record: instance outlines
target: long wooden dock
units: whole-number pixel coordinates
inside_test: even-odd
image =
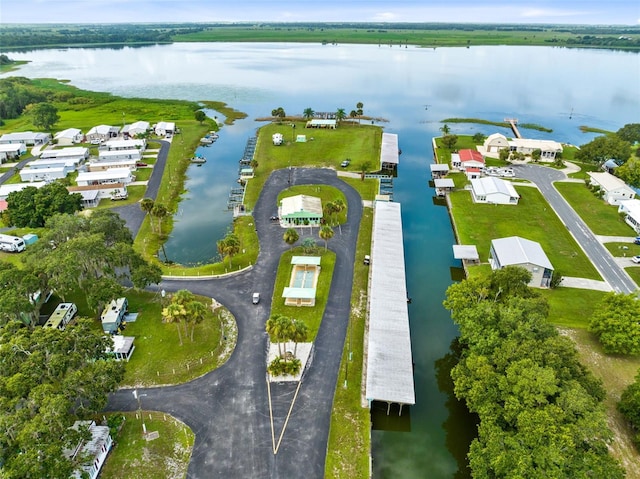
[[[518,119],[514,118],[505,118],[504,121],[509,123],[514,134],[518,139],[522,138],[522,137],[517,127]]]

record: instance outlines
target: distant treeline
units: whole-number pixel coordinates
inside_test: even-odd
[[[184,24],[180,25],[127,24],[91,25],[46,25],[0,25],[0,44],[5,51],[12,47],[35,47],[65,45],[118,44],[164,43],[171,43],[173,35],[192,33],[202,30],[202,26]]]
[[[495,44],[519,45],[526,44],[580,47],[597,47],[619,49],[640,50],[640,26],[606,26],[564,25],[417,23],[324,23],[302,22],[298,23],[253,23],[117,24],[95,25],[66,24],[52,25],[0,25],[0,50],[66,45],[71,46],[106,44],[121,45],[200,41],[274,41],[338,43],[382,43],[389,41],[396,43],[430,46],[486,45]]]

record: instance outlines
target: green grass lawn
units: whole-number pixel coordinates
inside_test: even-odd
[[[120,413],[126,418],[119,433],[114,439],[114,446],[101,470],[100,477],[104,479],[123,479],[182,478],[186,476],[188,466],[195,438],[195,434],[185,424],[166,414],[156,412],[144,411],[144,424],[148,432],[158,432],[159,436],[156,440],[147,441],[143,436],[142,417],[136,413]]]
[[[477,246],[481,261],[487,262],[489,254],[491,239],[513,236],[520,236],[540,243],[555,269],[563,275],[601,280],[600,276],[568,231],[548,205],[538,190],[530,187],[515,186],[521,197],[518,206],[504,205],[474,204],[468,191],[456,191],[451,194],[452,212],[457,228],[461,244],[473,244]]]
[[[584,184],[574,183],[556,182],[554,185],[561,194],[592,231],[595,235],[618,236],[635,236],[631,227],[626,224],[617,212],[617,207],[610,205],[601,199],[597,198]]]
[[[255,177],[248,182],[245,197],[245,203],[250,210],[254,207],[263,186],[272,171],[290,166],[295,167],[325,167],[348,171],[359,172],[364,162],[369,164],[368,171],[378,170],[382,136],[380,127],[347,123],[340,124],[335,130],[327,129],[304,129],[305,122],[297,121],[295,130],[290,126],[292,122],[267,124],[260,129],[258,141],[254,157],[258,163],[255,173]],[[286,143],[275,147],[271,140],[273,133],[283,133]],[[303,143],[291,142],[292,133],[307,135],[307,141]],[[340,168],[340,163],[347,158],[351,158],[351,164],[346,168]]]
[[[294,255],[302,256],[309,255],[303,251],[302,247],[296,247],[291,250],[285,252],[281,257],[275,282],[271,312],[271,317],[277,314],[304,321],[309,329],[308,341],[313,341],[320,326],[328,298],[335,264],[335,253],[329,250],[325,251],[324,247],[319,248],[310,256],[321,256],[321,270],[317,285],[315,306],[309,307],[286,306],[282,294],[284,287],[289,286],[292,268],[291,259]]]
[[[637,245],[630,243],[610,242],[612,243],[604,243],[605,248],[615,257],[630,257],[640,255],[640,245]]]
[[[629,267],[625,268],[625,270],[630,276],[637,285],[640,285],[640,267],[636,266],[631,266],[633,267]]]
[[[606,293],[599,291],[560,287],[554,289],[540,290],[543,296],[548,300],[550,307],[549,321],[557,326],[584,329],[587,329],[592,312],[596,306],[604,297]]]
[[[152,168],[148,168],[144,167],[146,168],[137,168],[134,174],[135,174],[135,181],[148,181],[153,171],[153,169]]]
[[[161,296],[146,292],[128,291],[129,311],[138,313],[137,321],[127,323],[124,335],[135,337],[135,351],[127,364],[123,385],[134,386],[150,386],[162,384],[174,384],[188,381],[209,372],[225,362],[235,342],[234,326],[235,322],[228,311],[221,307],[210,313],[202,323],[196,326],[193,343],[182,331],[182,345],[180,345],[178,332],[176,324],[167,324],[162,321],[161,312]],[[212,299],[200,297],[199,299],[209,307]],[[220,330],[224,327],[224,333]]]
[[[351,302],[351,316],[343,351],[341,364],[333,404],[325,469],[325,478],[364,478],[369,476],[370,431],[369,410],[361,405],[362,372],[367,296],[367,290],[369,267],[364,265],[361,259],[370,252],[373,217],[373,209],[364,208],[358,237]]]

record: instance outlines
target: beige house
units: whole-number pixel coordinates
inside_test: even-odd
[[[618,205],[622,201],[634,199],[637,193],[622,180],[611,174],[606,172],[587,172],[590,178],[589,183],[592,186],[596,186],[600,188],[602,198],[608,203],[612,205]]]
[[[499,155],[500,150],[508,148],[510,151],[521,153],[525,155],[530,155],[536,150],[540,150],[541,154],[540,159],[551,161],[555,159],[557,155],[563,151],[562,144],[552,140],[527,139],[523,138],[507,139],[503,134],[495,133],[486,138],[480,150],[488,156],[495,157]]]

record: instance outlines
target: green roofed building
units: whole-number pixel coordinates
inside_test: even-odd
[[[319,226],[323,215],[321,202],[320,198],[304,195],[299,195],[290,197],[282,198],[280,205],[280,219],[281,225],[285,227],[298,226]]]

